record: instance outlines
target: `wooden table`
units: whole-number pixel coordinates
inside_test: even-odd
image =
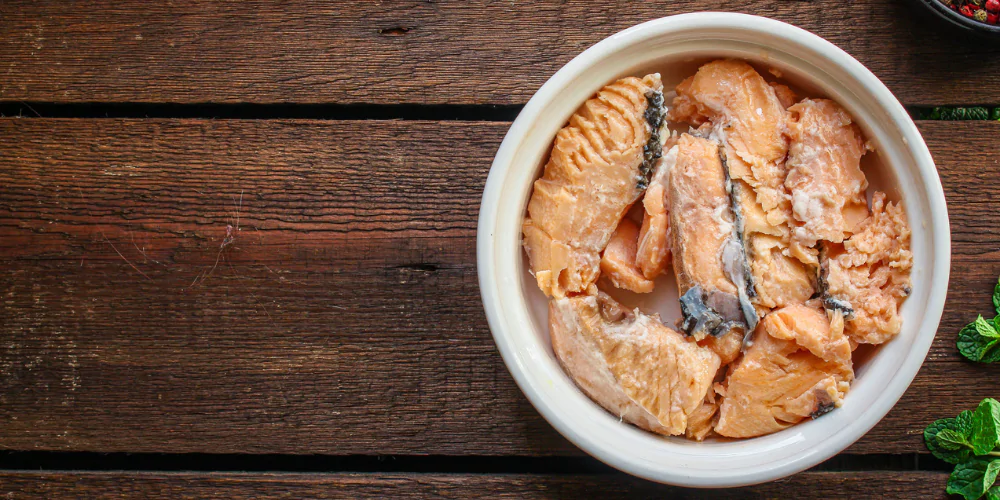
[[[0,493],[10,497],[401,497],[442,496],[577,497],[692,497],[704,493],[652,484],[617,473],[583,454],[556,433],[525,400],[497,355],[480,303],[474,248],[478,204],[493,154],[519,108],[558,67],[594,42],[633,24],[671,14],[708,9],[742,11],[781,19],[822,35],[867,64],[909,108],[946,104],[1000,104],[1000,54],[941,31],[907,1],[543,1],[193,2],[5,2],[0,3],[0,175],[0,449]],[[714,497],[942,497],[949,467],[928,455],[920,437],[925,424],[997,395],[997,368],[964,362],[953,347],[958,328],[991,308],[990,292],[1000,270],[997,199],[1000,122],[918,122],[937,163],[949,203],[953,243],[952,277],[944,319],[924,367],[903,399],[880,424],[837,459],[777,483],[709,494]]]

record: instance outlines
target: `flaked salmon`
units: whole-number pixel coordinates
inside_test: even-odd
[[[674,160],[668,175],[670,224],[672,239],[673,266],[679,288],[684,331],[700,339],[708,335],[721,336],[745,322],[739,299],[737,286],[727,276],[725,259],[727,246],[733,245],[733,222],[724,169],[719,154],[719,146],[716,142],[684,133],[666,156]]]
[[[868,149],[860,129],[845,110],[834,102],[826,99],[806,99],[789,108],[788,135],[790,143],[787,165],[789,170],[785,184],[791,196],[794,221],[792,225],[792,244],[800,246],[804,255],[816,254],[810,251],[820,240],[841,243],[869,213],[865,193],[868,183],[860,165],[861,158]],[[814,255],[810,263],[816,264]]]
[[[748,252],[756,294],[754,298],[755,303],[766,310],[804,302],[815,294],[815,272],[809,269],[801,260],[785,253],[788,247],[783,240],[775,236],[763,234],[750,234],[747,240]]]
[[[636,255],[640,234],[639,227],[626,217],[621,221],[603,253],[600,264],[600,268],[603,275],[607,276],[615,287],[632,291],[638,293],[648,293],[653,290],[654,282],[646,278],[636,262]]]
[[[691,418],[700,416],[697,412],[705,400],[720,364],[719,356],[662,324],[658,317],[627,310],[605,294],[569,297],[551,300],[549,312],[552,344],[555,354],[566,372],[591,399],[615,415],[646,430],[667,435],[680,435],[686,432]]]
[[[824,303],[828,309],[842,311],[846,318],[845,332],[855,343],[880,344],[899,334],[902,322],[898,309],[910,292],[910,271],[912,267],[912,254],[910,250],[910,231],[905,212],[900,204],[887,203],[885,194],[877,191],[873,196],[870,215],[856,227],[853,235],[841,244],[824,244],[821,254],[820,281]]]
[[[715,402],[714,391],[708,391],[712,397],[705,400],[688,418],[688,425],[685,434],[686,438],[702,441],[711,433],[715,424],[719,405]]]
[[[791,88],[786,85],[774,82],[768,82],[774,90],[780,104],[786,109],[794,105],[799,100],[797,95]]]
[[[812,284],[814,274],[790,249],[791,202],[785,184],[787,173],[785,162],[789,144],[784,132],[788,118],[787,107],[792,104],[796,94],[786,86],[767,82],[749,65],[742,61],[720,60],[703,65],[695,75],[679,85],[673,108],[668,115],[671,119],[687,121],[699,126],[713,138],[722,141],[732,206],[748,272],[746,278],[747,296],[761,313],[773,308],[805,301],[815,292]],[[748,322],[753,326],[751,312],[747,311]]]
[[[741,351],[743,342],[743,335],[738,334],[738,330],[731,334],[716,336],[709,335],[698,341],[699,345],[709,348],[719,356],[723,365],[727,365],[737,359]],[[739,329],[743,329],[743,325],[740,325]]]
[[[644,212],[642,225],[640,231],[636,259],[636,263],[646,279],[652,279],[664,273],[671,259],[670,242],[670,231],[667,195],[669,171],[676,162],[676,150],[670,150],[663,155],[652,175],[650,183],[643,197],[643,206]]]
[[[789,218],[790,206],[784,183],[786,173],[784,161],[788,151],[788,140],[783,134],[787,113],[773,88],[746,62],[734,60],[718,60],[703,65],[694,76],[685,80],[676,87],[677,96],[668,115],[669,120],[687,122],[699,126],[711,121],[715,135],[725,143],[731,178],[743,181],[755,190],[757,203],[761,205],[771,225],[780,225]]]
[[[664,121],[662,86],[658,73],[640,78],[625,78],[605,87],[593,98],[584,103],[557,134],[542,176],[534,185],[522,231],[531,269],[541,290],[549,296],[559,297],[575,293],[592,292],[599,273],[600,256],[625,213],[643,192],[660,153],[661,143],[660,129]]]
[[[840,405],[854,377],[849,342],[844,334],[842,322],[832,322],[821,308],[798,304],[772,311],[762,319],[755,333],[753,342],[741,359],[734,364],[728,377],[717,389],[722,397],[717,424],[714,429],[721,436],[744,438],[768,434],[784,429],[809,417],[815,418]]]
[[[751,300],[762,313],[777,307],[804,302],[814,294],[815,271],[810,269],[789,247],[790,236],[787,224],[772,225],[766,220],[766,215],[755,200],[755,192],[744,181],[734,180],[731,184],[733,210],[737,224],[737,231],[743,242],[749,273],[748,288],[753,292],[748,294]]]

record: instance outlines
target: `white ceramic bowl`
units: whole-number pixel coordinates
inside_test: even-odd
[[[950,234],[944,194],[931,156],[912,120],[887,88],[864,66],[834,45],[804,30],[767,18],[727,13],[699,13],[660,18],[620,32],[591,47],[564,66],[539,89],[513,123],[496,156],[487,181],[479,217],[477,249],[479,280],[488,321],[503,359],[521,389],[539,412],[566,438],[595,457],[623,471],[655,481],[694,487],[730,487],[774,480],[811,467],[845,449],[873,427],[900,398],[920,368],[936,332],[944,304],[950,265]],[[668,89],[695,70],[699,62],[725,56],[744,58],[763,68],[778,68],[788,80],[838,101],[851,113],[878,150],[866,166],[871,183],[905,203],[912,231],[913,293],[902,306],[903,332],[856,366],[857,378],[840,409],[771,435],[738,441],[699,442],[657,436],[621,422],[587,398],[559,367],[549,344],[545,300],[526,271],[520,229],[532,183],[540,173],[550,142],[577,107],[603,86],[623,76],[659,71]]]

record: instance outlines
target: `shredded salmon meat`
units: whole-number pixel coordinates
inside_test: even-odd
[[[564,372],[587,397],[622,421],[653,433],[699,440],[749,438],[777,432],[840,408],[854,380],[853,354],[858,345],[887,343],[903,330],[902,307],[911,290],[910,226],[903,203],[884,192],[870,189],[862,159],[878,154],[848,110],[823,96],[809,96],[745,61],[725,59],[708,62],[665,94],[660,74],[627,77],[607,85],[582,104],[557,134],[529,199],[522,229],[527,268],[549,302],[549,328],[553,351]],[[677,287],[681,317],[668,327],[659,316],[625,304],[670,285]]]

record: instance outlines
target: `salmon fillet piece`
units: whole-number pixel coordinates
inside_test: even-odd
[[[554,299],[550,301],[550,331],[555,354],[566,372],[588,397],[612,413],[641,428],[664,435],[680,435],[685,433],[690,419],[704,402],[720,364],[718,356],[662,324],[657,317],[626,309],[605,294]]]
[[[717,389],[722,397],[715,432],[727,437],[746,438],[768,434],[784,429],[809,417],[815,418],[840,405],[854,377],[849,342],[843,331],[843,321],[836,318],[833,322],[819,306],[796,304],[773,311],[763,318],[755,331],[754,340],[742,358],[731,367],[727,378]]]
[[[663,122],[662,85],[658,73],[640,78],[625,78],[605,87],[593,98],[584,103],[557,134],[542,177],[535,182],[522,229],[524,239],[523,243],[539,288],[548,296],[561,297],[570,294],[592,291],[599,274],[600,256],[623,216],[645,189],[649,175],[660,153],[660,128]]]
[[[676,87],[677,96],[668,114],[669,120],[693,123],[696,127],[711,121],[714,134],[725,143],[731,178],[743,181],[755,190],[757,203],[761,205],[771,225],[781,225],[790,217],[790,206],[784,183],[786,175],[784,160],[788,150],[788,139],[782,135],[788,115],[773,87],[769,84],[746,62],[734,60],[718,60],[703,65],[695,75],[685,80]]]
[[[653,281],[645,277],[636,262],[637,247],[640,235],[639,227],[626,217],[621,221],[603,253],[600,265],[601,272],[608,277],[615,287],[632,291],[638,293],[648,293],[652,291],[654,286]]]
[[[658,164],[643,198],[644,217],[640,231],[636,258],[636,262],[644,277],[651,280],[665,272],[671,258],[670,243],[671,238],[667,197],[668,191],[668,178],[670,170],[676,162],[676,149],[673,154],[668,150]]]
[[[786,108],[794,103],[795,93],[785,85],[767,83],[751,66],[742,61],[720,60],[703,65],[695,75],[679,85],[670,118],[695,123],[724,145],[725,166],[733,211],[749,274],[746,285],[748,299],[755,305],[758,313],[765,313],[772,308],[801,302],[812,296],[815,271],[802,263],[790,246],[791,203],[785,184],[787,173],[785,162],[789,144],[783,132],[788,119]],[[748,311],[747,320],[753,325]]]
[[[861,158],[868,149],[860,129],[845,110],[835,102],[825,99],[806,99],[789,108],[788,135],[790,143],[787,165],[789,170],[785,185],[791,195],[793,216],[792,243],[811,250],[820,240],[841,243],[869,213],[865,194],[868,184],[860,165]],[[818,263],[813,256],[810,264]]]
[[[855,343],[878,344],[885,343],[900,332],[902,321],[898,309],[911,292],[910,273],[912,266],[912,254],[910,250],[910,230],[904,209],[900,204],[887,203],[885,193],[875,192],[872,201],[871,214],[855,228],[854,234],[841,244],[824,244],[821,254],[820,283],[824,304],[828,309],[840,311],[846,316],[845,332]]]
[[[733,244],[733,222],[724,169],[719,154],[719,146],[716,142],[682,133],[675,146],[666,155],[677,157],[668,174],[670,222],[672,241],[673,266],[681,296],[684,330],[699,340],[709,334],[723,336],[737,324],[745,322],[738,295],[738,288],[727,275],[725,258],[727,245]]]

